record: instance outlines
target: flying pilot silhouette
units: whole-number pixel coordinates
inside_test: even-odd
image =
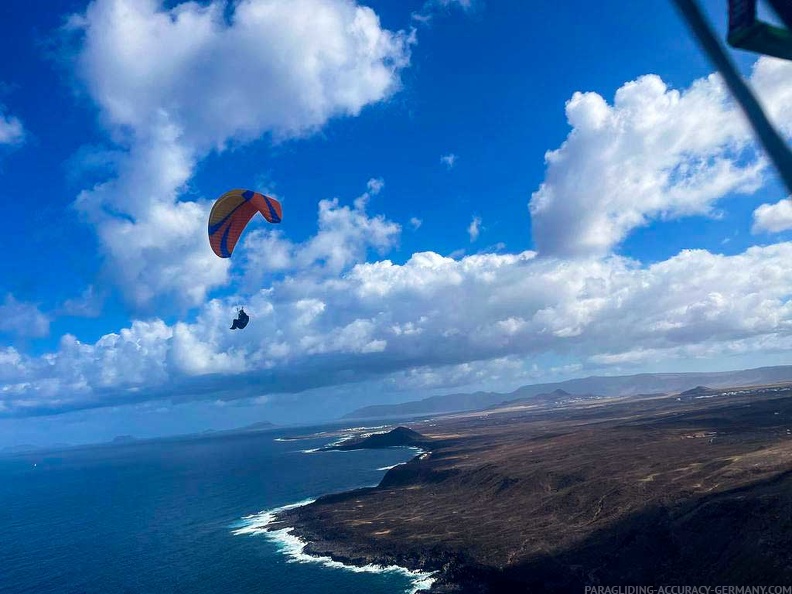
[[[230,328],[231,330],[238,329],[244,329],[249,321],[249,316],[245,313],[243,308],[240,308],[238,312],[238,318],[234,319],[231,327]]]

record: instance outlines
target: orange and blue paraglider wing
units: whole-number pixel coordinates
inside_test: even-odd
[[[259,211],[269,223],[280,223],[282,218],[282,208],[280,203],[274,198],[250,190],[236,189],[225,193],[214,203],[209,217],[208,230],[210,244],[215,254],[222,258],[230,257],[238,240],[248,223],[255,214]]]

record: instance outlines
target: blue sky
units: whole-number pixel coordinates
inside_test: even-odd
[[[790,301],[792,207],[733,103],[668,1],[535,3],[446,0],[356,3],[351,0],[168,2],[149,0],[52,1],[45,12],[15,0],[0,5],[0,73],[0,197],[10,234],[0,268],[0,444],[86,442],[128,433],[144,436],[234,426],[266,419],[285,424],[331,419],[364,404],[403,401],[454,390],[501,389],[595,373],[725,369],[787,362],[792,316]],[[268,192],[283,201],[284,221],[277,228],[255,219],[229,263],[213,256],[204,231],[211,201],[233,186]],[[731,51],[784,135],[792,132],[792,67],[786,63]],[[253,318],[245,333],[227,332],[235,307],[244,304]],[[725,1],[703,3],[721,36],[725,29]]]

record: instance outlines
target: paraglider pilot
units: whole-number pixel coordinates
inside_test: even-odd
[[[249,321],[249,316],[245,313],[242,307],[238,312],[238,318],[234,319],[231,327],[230,328],[231,330],[238,329],[244,329]]]

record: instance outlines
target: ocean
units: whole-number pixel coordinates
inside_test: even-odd
[[[0,457],[0,594],[179,594],[308,594],[363,592],[374,594],[403,594],[429,582],[426,577],[391,568],[346,568],[327,559],[314,559],[302,554],[300,542],[286,532],[264,533],[263,529],[274,509],[310,500],[320,495],[377,484],[388,468],[411,458],[416,452],[406,449],[319,452],[311,451],[334,440],[330,436],[293,440],[298,435],[331,429],[327,426],[189,439],[152,441]]]

